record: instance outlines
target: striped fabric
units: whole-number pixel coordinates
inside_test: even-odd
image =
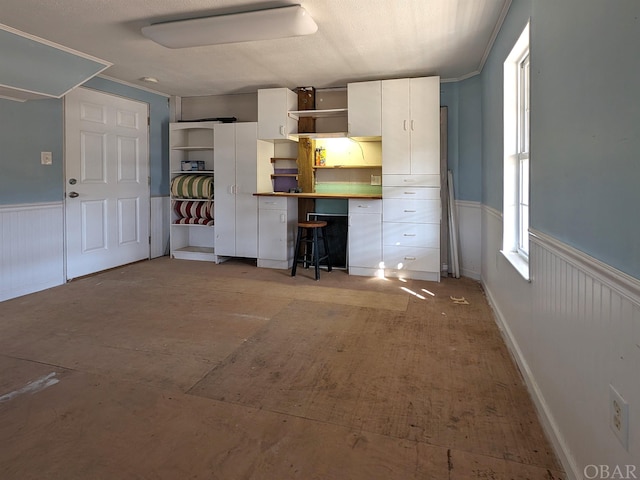
[[[197,218],[213,220],[213,201],[176,201],[174,204],[174,211],[179,217],[188,218]]]
[[[175,198],[209,199],[213,198],[213,176],[197,175],[186,175],[179,175],[172,179],[171,186],[171,195]]]
[[[214,220],[210,219],[200,218],[180,218],[175,221],[175,224],[202,225],[211,226],[215,225],[214,224]]]

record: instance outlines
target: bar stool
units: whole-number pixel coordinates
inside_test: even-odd
[[[332,269],[326,231],[327,221],[303,221],[298,223],[298,229],[291,276],[296,276],[297,263],[302,263],[304,268],[308,268],[312,264],[315,269],[315,280],[319,280],[319,267],[320,261],[326,259],[329,273]],[[325,254],[320,258],[319,251],[319,230],[321,233],[321,237],[323,241]],[[301,244],[305,244],[302,253],[300,253]]]

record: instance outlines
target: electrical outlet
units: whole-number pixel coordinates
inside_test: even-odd
[[[44,165],[51,165],[52,163],[52,152],[41,152],[41,164]]]
[[[628,449],[628,404],[612,385],[609,385],[610,389],[610,425],[612,429],[625,449]]]
[[[382,185],[381,176],[379,175],[371,175],[371,179],[370,184],[373,185],[377,186]]]

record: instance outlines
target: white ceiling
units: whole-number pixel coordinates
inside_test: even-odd
[[[346,85],[349,81],[431,75],[440,75],[443,80],[465,78],[479,71],[511,0],[291,0],[269,1],[225,0],[2,0],[0,22],[16,29],[114,63],[103,75],[170,95],[193,96],[254,92],[258,89],[277,86],[326,88]],[[141,35],[140,27],[158,22],[280,6],[300,3],[318,24],[318,32],[309,36],[253,42],[181,49],[167,49]],[[144,76],[156,77],[160,83],[151,85],[140,80]]]

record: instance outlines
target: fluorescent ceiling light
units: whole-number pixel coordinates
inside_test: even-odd
[[[317,25],[304,8],[299,5],[294,5],[285,7],[185,20],[150,25],[142,28],[142,34],[154,41],[168,48],[182,48],[209,45],[253,41],[288,37],[312,34],[317,31]]]

